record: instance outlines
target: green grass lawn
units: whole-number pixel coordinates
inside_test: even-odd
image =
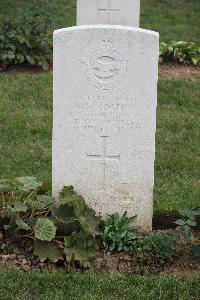
[[[155,202],[154,209],[157,211],[167,211],[177,210],[180,208],[198,206],[200,197],[198,180],[199,176],[200,162],[198,154],[200,147],[200,140],[198,136],[200,124],[198,116],[200,106],[199,102],[200,82],[184,81],[160,81],[158,88],[158,111],[156,149],[155,181]],[[0,152],[0,178],[20,176],[37,176],[42,179],[51,178],[51,141],[52,119],[52,76],[48,74],[33,75],[31,74],[1,74],[0,77]]]
[[[181,278],[171,277],[170,276],[164,277],[113,276],[99,275],[95,275],[88,273],[83,274],[75,273],[68,274],[60,273],[25,273],[13,271],[0,272],[0,299],[13,299],[17,300],[32,299],[42,300],[49,299],[84,300],[156,300],[195,300],[199,299],[200,291],[200,277],[187,278],[185,277]]]
[[[200,13],[200,0],[141,0],[141,27],[158,31],[160,34],[161,41],[178,40],[182,40],[198,42],[200,41],[199,35],[200,21],[199,15]],[[76,0],[1,0],[0,8],[0,19],[6,18],[15,18],[17,13],[17,9],[35,6],[43,8],[49,12],[54,23],[54,28],[60,28],[75,25],[76,19]]]

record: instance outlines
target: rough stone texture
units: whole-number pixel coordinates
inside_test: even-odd
[[[56,197],[63,186],[73,185],[76,191],[84,196],[88,204],[103,216],[116,212],[123,213],[126,209],[129,215],[138,215],[138,222],[145,231],[151,229],[152,221],[154,174],[157,89],[159,42],[158,34],[154,32],[136,28],[108,25],[95,25],[66,28],[54,31],[54,104],[53,137],[53,193]]]
[[[119,25],[128,26],[139,27],[140,13],[140,0],[77,0],[77,25],[83,25],[102,24]]]

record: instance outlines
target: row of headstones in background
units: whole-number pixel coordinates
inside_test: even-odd
[[[119,25],[137,27],[139,27],[140,15],[140,0],[77,0],[77,25],[87,25],[100,24]]]
[[[129,216],[138,215],[138,223],[145,230],[150,230],[152,225],[154,173],[155,143],[158,64],[159,46],[158,33],[137,28],[109,25],[95,25],[61,29],[54,32],[54,99],[53,142],[53,193],[56,197],[63,186],[73,185],[76,191],[84,196],[88,204],[104,217],[115,212],[123,213],[128,211]]]

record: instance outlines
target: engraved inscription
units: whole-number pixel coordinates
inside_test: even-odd
[[[84,58],[80,60],[85,66],[85,71],[87,80],[95,87],[99,89],[106,90],[110,90],[116,88],[119,83],[123,80],[126,74],[127,70],[127,62],[119,51],[113,47],[112,43],[108,40],[104,40],[102,44],[100,45],[99,49],[90,54],[90,58]]]
[[[103,141],[103,149],[102,154],[86,154],[86,155],[88,159],[96,160],[100,160],[101,162],[101,182],[102,190],[105,190],[106,186],[106,161],[109,160],[118,160],[120,159],[120,155],[107,155],[107,140],[108,136],[101,136],[101,137]]]
[[[128,129],[133,130],[138,130],[141,126],[139,120],[135,120],[133,116],[135,109],[135,103],[136,99],[131,96],[121,97],[116,97],[110,102],[109,96],[78,96],[72,96],[73,100],[73,106],[68,112],[68,126],[72,127],[78,130],[83,130],[87,132],[96,132],[103,135],[105,128],[113,132],[118,133]]]

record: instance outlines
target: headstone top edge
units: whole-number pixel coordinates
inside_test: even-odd
[[[142,33],[154,36],[158,38],[159,38],[159,34],[158,32],[145,29],[136,27],[125,26],[117,25],[83,25],[79,26],[75,26],[58,29],[54,30],[54,35],[63,34],[61,33],[72,31],[76,31],[88,29],[114,29],[123,31],[123,30],[135,32]]]

